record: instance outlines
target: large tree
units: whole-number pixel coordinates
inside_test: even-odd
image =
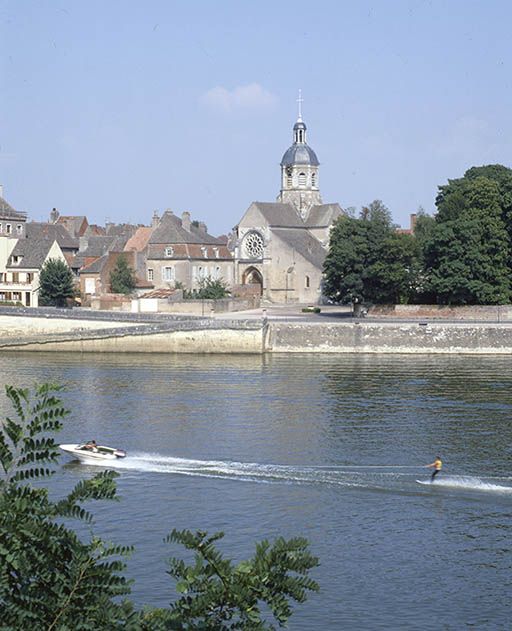
[[[441,304],[502,304],[510,301],[510,282],[509,277],[510,243],[503,217],[503,197],[498,183],[493,179],[483,176],[467,177],[450,181],[448,185],[441,187],[436,202],[438,209],[436,224],[427,241],[425,256],[426,272],[430,287]]]
[[[73,275],[68,265],[60,259],[48,259],[41,269],[39,281],[39,301],[41,305],[61,307],[65,306],[68,299],[74,297],[75,291]]]
[[[418,267],[418,259],[416,243],[411,236],[397,233],[391,219],[391,214],[379,199],[362,209],[359,218],[349,217],[342,217],[338,219],[333,228],[330,239],[330,248],[324,264],[324,293],[335,301],[356,303],[361,302],[408,302],[415,290]]]

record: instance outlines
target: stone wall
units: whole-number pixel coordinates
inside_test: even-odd
[[[365,353],[392,353],[491,354],[512,354],[512,324],[485,324],[453,323],[447,324],[440,322],[422,323],[356,323],[310,324],[274,323],[270,325],[266,342],[266,351],[271,352]]]
[[[512,305],[477,305],[459,306],[437,305],[372,305],[368,311],[368,315],[373,316],[385,316],[403,318],[440,318],[462,320],[497,321],[512,321]]]

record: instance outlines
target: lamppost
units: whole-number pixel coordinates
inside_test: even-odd
[[[289,274],[293,273],[294,269],[293,265],[286,270],[286,281],[285,300],[285,304],[289,303],[288,302],[289,281]]]

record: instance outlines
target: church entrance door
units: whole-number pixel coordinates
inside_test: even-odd
[[[248,267],[244,272],[242,278],[242,285],[259,285],[259,289],[260,297],[263,293],[263,278],[260,272],[257,268],[253,267]]]

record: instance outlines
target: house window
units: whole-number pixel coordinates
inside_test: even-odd
[[[148,268],[147,273],[147,280],[149,281],[153,281],[154,277],[154,272],[152,268]]]
[[[302,172],[300,172],[298,178],[299,186],[306,186],[306,174]]]
[[[305,278],[305,288],[310,288],[310,277],[306,275]]]
[[[12,232],[12,228],[11,224],[6,224],[6,234],[11,234]]]
[[[16,227],[16,230],[18,235],[22,234],[23,226],[20,224],[19,223]]]
[[[165,267],[163,268],[162,269],[162,280],[168,282],[169,282],[173,281],[175,277],[174,274],[174,267]]]
[[[165,256],[168,257],[172,257],[174,252],[173,247],[170,246],[165,248]]]

